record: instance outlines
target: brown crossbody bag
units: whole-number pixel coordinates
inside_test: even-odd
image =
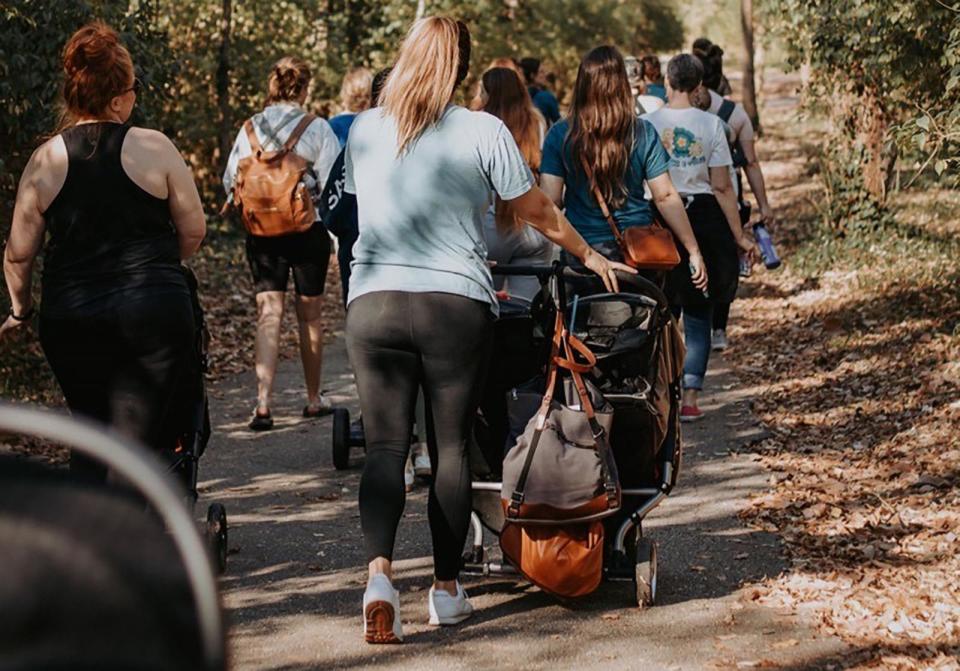
[[[594,184],[593,194],[622,252],[626,264],[637,269],[663,271],[670,270],[678,265],[681,259],[672,233],[660,224],[656,217],[649,226],[632,226],[621,232],[599,188]],[[592,172],[584,160],[583,165],[588,181],[592,182]]]

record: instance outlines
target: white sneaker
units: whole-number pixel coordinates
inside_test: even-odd
[[[370,579],[363,596],[364,636],[366,642],[373,644],[402,643],[403,639],[402,624],[399,611],[399,593],[393,588],[390,580],[383,574],[377,574]]]
[[[467,598],[467,594],[458,581],[456,596],[451,596],[446,590],[437,590],[431,586],[428,599],[429,609],[429,625],[455,625],[469,618],[473,612],[473,607]]]
[[[309,404],[304,407],[302,414],[304,418],[322,417],[332,413],[334,409],[333,402],[326,396],[321,393],[318,397],[316,406],[312,408]]]
[[[414,450],[413,468],[415,476],[422,478],[430,478],[432,475],[432,467],[429,455],[425,445],[421,444]]]
[[[411,458],[409,456],[405,463],[404,476],[405,491],[408,493],[413,490],[415,479],[415,469]]]
[[[724,351],[728,346],[728,342],[725,330],[717,329],[713,329],[711,336],[711,342],[712,350],[717,351]]]

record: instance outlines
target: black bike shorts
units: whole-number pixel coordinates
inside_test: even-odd
[[[325,227],[316,223],[311,229],[302,233],[276,237],[247,236],[246,253],[256,292],[278,291],[286,292],[291,268],[293,272],[295,291],[300,296],[321,296],[324,292],[331,250],[331,241]]]

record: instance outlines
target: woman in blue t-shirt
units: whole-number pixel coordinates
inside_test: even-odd
[[[658,211],[689,254],[693,284],[702,290],[707,284],[706,268],[681,200],[669,176],[669,158],[650,123],[637,119],[623,57],[613,46],[601,46],[590,51],[581,62],[576,80],[572,105],[568,116],[552,127],[546,136],[541,165],[541,188],[559,205],[565,206],[568,220],[590,245],[612,260],[622,261],[622,256],[612,231],[593,193],[594,184],[599,189],[621,231],[632,226],[647,226],[653,222],[653,209],[645,197],[644,182],[648,185]],[[591,167],[592,179],[586,176],[584,162]]]

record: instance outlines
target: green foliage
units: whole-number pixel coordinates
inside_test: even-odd
[[[765,0],[763,18],[785,40],[792,65],[807,67],[811,76],[805,92],[809,107],[818,107],[832,120],[832,129],[821,145],[820,173],[827,197],[818,205],[827,236],[868,237],[874,229],[891,225],[885,202],[898,170],[912,165],[921,172],[928,166],[942,176],[956,160],[956,143],[960,135],[960,107],[957,95],[960,84],[960,1],[956,10],[937,0]]]
[[[823,198],[813,203],[819,215],[827,237],[839,238],[856,237],[864,233],[872,233],[891,221],[889,212],[863,185],[861,167],[866,158],[866,147],[855,143],[853,147],[830,145],[816,158],[816,165],[824,190]]]
[[[920,165],[932,164],[938,174],[944,174],[957,160],[956,142],[960,135],[960,28],[960,1],[951,3],[930,0],[766,0],[764,18],[786,41],[793,66],[809,65],[812,73],[810,95],[835,102],[837,96],[847,97],[849,103],[831,110],[840,134],[860,131],[863,109],[856,104],[857,98],[865,96],[878,103],[877,114],[885,126],[880,133],[892,132],[884,140],[894,140],[901,156],[907,159],[920,155]],[[867,160],[883,160],[876,156],[866,156]]]
[[[169,47],[167,37],[158,26],[158,5],[152,0],[142,0],[129,6],[114,2],[88,2],[53,0],[21,0],[14,4],[0,3],[0,97],[0,173],[0,230],[6,228],[17,177],[35,147],[57,128],[59,115],[58,96],[62,81],[61,52],[66,41],[75,30],[96,17],[115,27],[130,50],[145,88],[137,106],[135,123],[156,126],[160,124],[177,66]]]
[[[388,65],[414,16],[417,2],[405,0],[232,0],[227,119],[220,120],[216,76],[219,64],[224,0],[17,0],[11,3],[0,0],[0,147],[0,216],[6,226],[17,177],[36,144],[57,127],[57,95],[61,80],[60,51],[71,33],[92,18],[100,18],[120,30],[147,87],[138,101],[136,122],[161,129],[174,140],[191,164],[211,211],[219,198],[219,177],[225,159],[219,152],[220,128],[228,129],[231,139],[242,120],[262,106],[270,65],[284,55],[299,55],[311,65],[314,75],[312,106],[320,113],[334,112],[341,78],[350,67],[362,65],[377,69]],[[648,0],[644,3],[602,0],[426,0],[426,13],[455,15],[469,23],[474,39],[473,77],[494,57],[536,55],[548,61],[560,77],[561,90],[571,77],[583,52],[601,43],[614,43],[628,53],[681,48],[684,29],[674,8],[675,0]]]

